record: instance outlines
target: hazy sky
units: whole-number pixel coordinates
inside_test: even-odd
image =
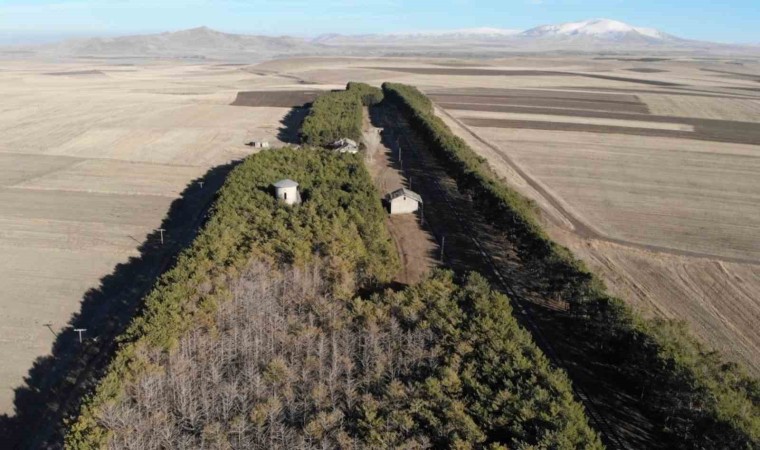
[[[760,0],[692,0],[688,1],[648,0],[321,0],[287,0],[275,1],[241,0],[0,0],[0,37],[21,39],[27,37],[48,38],[58,35],[94,35],[138,33],[175,30],[205,25],[222,31],[269,34],[287,34],[311,36],[331,32],[348,34],[432,30],[480,27],[524,29],[543,24],[604,17],[620,20],[637,26],[657,28],[669,33],[686,38],[730,42],[747,42],[760,43]]]

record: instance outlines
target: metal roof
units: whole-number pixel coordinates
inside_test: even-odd
[[[289,188],[298,187],[298,183],[290,179],[284,179],[274,183],[274,187],[281,188]]]
[[[407,197],[420,203],[424,203],[420,195],[408,189],[404,188],[400,188],[386,195],[389,202],[396,198],[403,196]]]

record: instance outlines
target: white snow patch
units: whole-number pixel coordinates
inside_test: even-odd
[[[572,22],[554,25],[547,25],[534,28],[523,33],[523,35],[536,37],[565,36],[591,36],[598,37],[617,36],[627,34],[639,34],[648,37],[658,39],[662,39],[667,38],[665,34],[655,29],[647,28],[635,27],[619,21],[608,19],[593,19],[585,21]]]

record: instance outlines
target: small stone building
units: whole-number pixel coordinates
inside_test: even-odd
[[[289,205],[300,203],[301,199],[298,187],[298,183],[289,179],[284,179],[277,182],[273,185],[275,189],[275,196]]]
[[[387,194],[386,199],[388,205],[389,211],[391,215],[399,214],[412,213],[418,210],[423,203],[422,199],[420,195],[406,188],[402,188]]]

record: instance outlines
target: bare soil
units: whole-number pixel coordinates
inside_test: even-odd
[[[601,111],[594,111],[597,115],[593,116],[578,114],[557,114],[548,109],[543,113],[536,110],[510,111],[471,111],[457,110],[453,108],[463,119],[493,119],[534,121],[560,123],[568,123],[590,125],[598,125],[618,127],[655,129],[660,130],[694,132],[694,126],[680,121],[648,121],[646,116],[632,116],[625,118],[615,117],[610,114],[606,118]]]
[[[238,92],[236,98],[230,105],[234,106],[265,107],[296,107],[304,105],[311,102],[324,91],[316,90],[308,90],[292,91],[289,90],[285,91],[248,91]]]
[[[758,147],[732,144],[713,145],[697,141],[608,135],[603,138],[596,134],[477,128],[471,129],[442,113],[448,124],[514,186],[536,201],[541,206],[553,237],[570,248],[602,276],[612,291],[648,315],[686,320],[696,335],[731,359],[741,362],[754,373],[760,373],[760,338],[754,325],[760,315],[760,264],[757,209],[748,206],[759,193],[756,189]],[[620,233],[621,227],[632,231]]]
[[[713,69],[703,68],[699,70],[706,72],[716,73],[726,75],[730,78],[742,80],[748,80],[758,82],[760,82],[760,75],[748,73],[729,71]]]
[[[524,98],[530,100],[541,99],[564,100],[589,101],[618,104],[623,103],[628,104],[641,105],[642,103],[636,95],[628,94],[614,94],[599,92],[579,92],[570,90],[548,89],[507,89],[485,88],[454,88],[456,89],[437,90],[433,90],[428,93],[431,98],[437,101],[437,98],[445,98],[452,96],[477,97],[487,99],[500,98],[504,97],[509,99],[520,98]]]
[[[575,110],[565,112],[565,115],[576,117],[592,117],[636,121],[646,120],[655,123],[681,124],[689,127],[693,127],[695,131],[683,131],[640,127],[607,126],[588,124],[562,123],[545,120],[518,120],[479,118],[463,118],[464,122],[471,126],[478,127],[528,129],[562,131],[573,131],[608,134],[620,134],[688,139],[727,143],[760,145],[760,124],[749,122],[726,121],[662,116],[648,116],[644,119],[640,116],[615,113],[607,113],[603,115],[592,112]],[[441,104],[444,108],[453,106],[453,109],[500,112],[517,112],[513,107],[496,105],[479,105]],[[563,112],[544,109],[541,114],[555,114]]]
[[[636,95],[596,93],[552,90],[521,89],[501,90],[489,89],[483,92],[476,91],[470,94],[434,93],[430,95],[431,99],[438,103],[461,103],[480,104],[513,105],[575,109],[605,110],[623,112],[646,114],[648,110],[647,106]]]
[[[738,95],[741,93],[731,92],[717,92],[703,91],[683,88],[673,88],[683,90],[668,90],[664,89],[660,90],[648,89],[626,88],[617,88],[601,86],[591,87],[593,88],[561,85],[563,86],[557,86],[558,89],[588,92],[612,92],[636,94],[650,94],[672,96],[699,97],[710,98],[743,99],[749,99],[760,98],[749,94],[745,95]],[[748,88],[730,87],[726,87],[725,90],[734,89],[746,89]]]
[[[665,73],[669,72],[667,70],[651,68],[632,68],[628,69],[625,69],[632,72],[643,73]]]
[[[99,70],[82,70],[78,71],[74,71],[52,72],[46,73],[46,75],[57,76],[104,76],[106,75],[103,71]]]
[[[501,76],[534,77],[574,76],[605,80],[616,81],[657,86],[682,86],[682,84],[657,80],[649,80],[610,75],[604,75],[596,73],[579,73],[555,71],[537,70],[505,70],[464,68],[460,69],[446,68],[442,68],[386,67],[369,67],[372,69],[393,71],[407,73],[430,75],[461,76]]]
[[[649,112],[647,105],[639,101],[633,102],[602,100],[578,99],[567,99],[559,97],[528,97],[524,96],[504,97],[472,96],[433,95],[431,99],[442,105],[452,105],[448,109],[457,109],[457,105],[463,105],[462,109],[471,109],[482,105],[485,109],[500,105],[513,105],[533,107],[543,107],[622,112],[644,114]]]

